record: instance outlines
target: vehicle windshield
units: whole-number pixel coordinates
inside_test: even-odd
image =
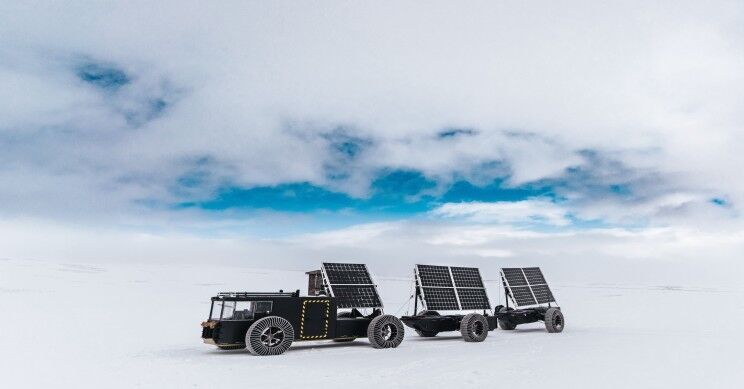
[[[211,314],[210,316],[210,320],[246,320],[253,319],[254,313],[254,302],[250,301],[213,301]]]

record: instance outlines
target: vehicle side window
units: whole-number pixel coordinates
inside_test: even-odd
[[[255,311],[261,313],[270,313],[272,309],[272,302],[270,301],[258,301],[260,302],[255,302]]]
[[[234,313],[233,313],[232,317],[223,316],[223,319],[228,320],[249,320],[254,318],[253,302],[249,301],[237,301],[235,307]]]
[[[222,310],[222,318],[223,320],[227,319],[228,320],[233,316],[235,307],[235,302],[233,301],[225,301],[221,304],[223,305]]]
[[[221,316],[220,318],[222,307],[222,301],[212,301],[212,306],[210,320],[220,320]]]

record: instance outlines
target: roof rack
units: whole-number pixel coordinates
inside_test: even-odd
[[[220,292],[216,295],[219,297],[236,297],[240,298],[253,297],[295,297],[299,296],[299,290],[292,292],[284,292],[280,290],[279,292]]]

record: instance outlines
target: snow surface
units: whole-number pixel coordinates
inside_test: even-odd
[[[201,265],[65,264],[45,261],[0,259],[0,307],[2,311],[0,365],[3,387],[22,388],[148,387],[157,388],[219,387],[248,388],[338,387],[346,383],[356,388],[381,387],[421,387],[425,384],[466,386],[472,384],[519,387],[588,388],[739,387],[744,379],[743,336],[740,328],[744,323],[744,291],[741,287],[648,285],[562,282],[547,275],[566,316],[567,326],[562,334],[547,334],[541,322],[523,326],[512,332],[496,330],[482,343],[465,343],[454,333],[424,340],[408,329],[404,342],[397,349],[375,350],[363,339],[347,345],[329,342],[295,343],[284,356],[254,357],[244,351],[222,351],[201,343],[199,323],[207,317],[210,295],[223,290],[270,291],[304,289],[306,284],[304,272]],[[387,312],[404,315],[411,286],[409,276],[402,274],[397,277],[376,277]],[[494,274],[486,274],[492,302],[500,298]]]

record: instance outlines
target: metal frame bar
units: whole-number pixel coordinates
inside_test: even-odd
[[[459,310],[463,310],[459,295],[452,271],[452,270],[451,266],[447,266],[448,271],[453,287],[458,306]]]

